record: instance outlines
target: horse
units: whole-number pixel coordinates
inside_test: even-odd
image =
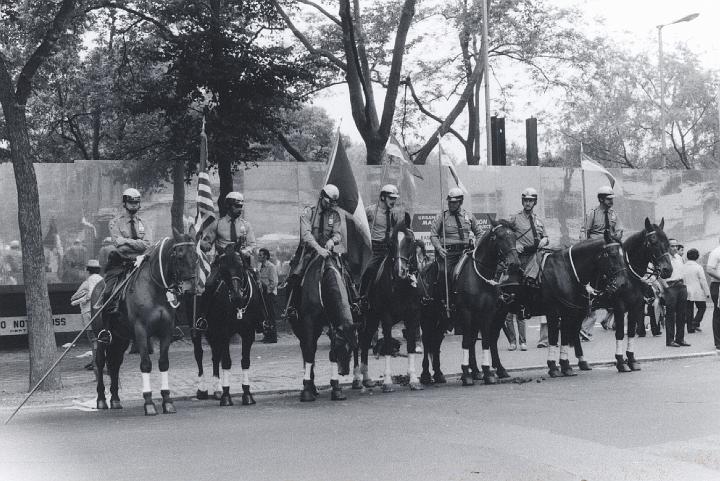
[[[166,237],[149,249],[140,265],[133,270],[123,290],[117,294],[122,296],[119,303],[120,317],[108,327],[113,337],[109,344],[99,344],[96,357],[97,409],[107,409],[103,371],[106,365],[110,377],[111,409],[122,409],[122,404],[118,395],[119,385],[119,371],[130,342],[134,341],[139,350],[145,415],[157,415],[157,409],[152,399],[150,376],[152,364],[148,351],[151,335],[159,340],[159,357],[158,366],[161,376],[162,411],[167,414],[176,412],[170,393],[168,372],[169,366],[168,351],[174,333],[176,298],[182,284],[194,278],[197,259],[194,242],[190,236],[173,229],[174,238]],[[105,283],[100,281],[91,295],[93,316],[100,305]],[[95,322],[94,329],[99,332],[101,323]]]
[[[318,393],[314,380],[314,366],[318,340],[325,326],[329,327],[327,332],[331,342],[329,357],[331,364],[331,400],[340,401],[347,399],[339,384],[339,375],[347,375],[350,371],[350,361],[352,353],[358,347],[356,326],[353,321],[348,292],[344,279],[342,262],[337,254],[332,253],[324,258],[318,254],[309,261],[300,287],[300,305],[297,318],[290,321],[292,330],[299,340],[304,363],[303,387],[300,397],[301,402],[314,402]]]
[[[415,236],[410,227],[411,220],[409,214],[405,212],[405,217],[394,226],[390,234],[390,243],[388,252],[380,265],[377,275],[371,281],[368,293],[368,309],[359,336],[360,364],[354,371],[353,388],[370,387],[375,384],[368,375],[368,355],[373,338],[380,324],[382,328],[384,341],[379,352],[384,356],[385,362],[382,391],[386,393],[394,391],[390,362],[393,347],[390,341],[393,324],[404,321],[407,342],[409,386],[411,390],[419,390],[423,389],[415,370],[415,360],[418,328],[421,317],[421,297],[415,276],[411,273],[417,270],[415,251]]]
[[[629,236],[623,243],[626,264],[630,273],[629,277],[630,282],[628,287],[619,292],[612,303],[615,325],[616,350],[615,355],[617,372],[626,372],[642,370],[634,355],[634,339],[638,323],[644,323],[645,296],[648,276],[647,272],[649,264],[653,264],[653,274],[665,278],[672,276],[672,266],[669,251],[669,241],[663,230],[664,224],[664,217],[659,224],[653,224],[646,218],[643,230]],[[579,339],[575,341],[575,353],[577,358],[582,360],[583,352],[582,347]],[[625,313],[627,313],[627,340],[625,352],[626,359],[623,358],[623,342],[625,335]]]
[[[227,246],[218,258],[216,267],[218,283],[211,290],[207,290],[202,294],[209,297],[207,304],[213,307],[207,312],[207,328],[205,335],[212,353],[213,376],[217,386],[215,396],[220,402],[220,406],[232,406],[233,402],[230,392],[230,385],[232,361],[230,354],[230,339],[235,333],[239,334],[242,340],[241,352],[242,384],[242,405],[252,405],[256,403],[250,389],[249,370],[251,361],[250,354],[255,337],[256,327],[266,316],[266,307],[258,284],[246,266],[246,262],[233,244]],[[202,338],[201,331],[194,329],[192,335],[195,357],[198,368],[198,389],[196,395],[197,399],[208,399],[208,392],[205,386],[202,361],[203,355],[201,342]]]
[[[498,359],[497,348],[497,341],[502,325],[498,320],[505,317],[506,310],[502,309],[503,301],[502,289],[494,279],[500,268],[506,276],[503,283],[517,284],[520,279],[519,259],[515,243],[515,235],[511,226],[505,220],[493,221],[491,229],[480,238],[471,254],[467,253],[456,270],[454,286],[457,326],[461,328],[463,336],[462,344],[463,358],[461,366],[461,381],[464,386],[474,385],[474,380],[482,379],[485,384],[496,384],[498,375],[491,370],[491,356]],[[481,367],[482,376],[477,364],[475,348],[478,333],[481,333],[483,356]],[[504,371],[502,377],[508,376]]]
[[[590,291],[597,287],[601,288],[611,299],[630,286],[630,282],[622,246],[619,240],[606,231],[603,238],[584,240],[569,247],[548,254],[542,267],[539,278],[541,293],[541,310],[547,315],[549,343],[547,363],[550,377],[559,377],[559,372],[565,376],[575,376],[568,358],[568,346],[571,341],[579,347],[579,333],[582,321],[588,311]],[[559,355],[560,370],[556,362],[558,342],[561,333],[561,343]]]

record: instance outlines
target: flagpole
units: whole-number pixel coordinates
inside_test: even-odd
[[[580,160],[581,164],[582,186],[583,214],[583,224],[581,230],[581,240],[587,237],[586,227],[587,225],[587,218],[586,195],[585,171],[582,167],[583,151],[583,144],[584,143],[580,142]]]
[[[378,194],[377,202],[375,203],[375,207],[373,217],[372,224],[370,228],[371,238],[372,240],[372,233],[374,229],[375,224],[379,207],[380,199],[380,194]],[[389,162],[384,162],[383,167],[380,184],[381,188],[384,184],[388,168]]]
[[[439,169],[440,195],[440,207],[441,223],[443,235],[443,248],[445,251],[444,263],[445,267],[444,269],[445,291],[445,301],[446,299],[445,307],[447,319],[450,319],[449,290],[448,281],[448,274],[447,269],[448,265],[447,258],[446,231],[444,223],[445,222],[443,198],[443,178],[442,174],[443,170],[441,152],[442,154],[441,143],[441,136],[438,134],[438,165]]]

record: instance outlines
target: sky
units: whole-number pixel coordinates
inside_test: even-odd
[[[593,22],[594,34],[603,33],[614,38],[630,50],[638,52],[644,51],[656,56],[658,49],[658,25],[665,25],[693,13],[700,13],[693,21],[664,26],[662,34],[664,51],[669,53],[677,43],[684,43],[701,58],[706,68],[720,71],[720,1],[705,0],[548,0],[548,3],[560,7],[576,7],[583,11],[588,20],[598,19],[598,23]],[[543,96],[528,90],[526,95],[516,92],[518,96],[512,107],[512,118],[506,118],[507,143],[514,142],[525,146],[524,119],[556,103],[557,99],[550,94]],[[346,85],[333,88],[315,101],[316,105],[324,107],[337,122],[341,122],[341,131],[356,141],[362,141],[352,120]],[[447,149],[459,156],[461,151],[460,143],[449,140]],[[543,121],[539,118],[540,147],[543,151]],[[491,96],[497,95],[498,87],[491,82]],[[426,130],[431,131],[438,125],[429,120]],[[377,96],[381,99],[383,93],[377,92]],[[435,110],[440,111],[442,107],[436,106]]]

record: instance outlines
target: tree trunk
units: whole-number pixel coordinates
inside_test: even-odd
[[[10,146],[18,197],[18,218],[23,258],[23,272],[27,315],[30,367],[29,385],[32,389],[54,362],[57,352],[45,271],[45,260],[42,242],[41,223],[37,180],[32,160],[25,113],[21,107],[4,104],[3,108]],[[56,369],[46,379],[39,388],[43,390],[59,389],[61,385],[60,372]]]
[[[385,147],[385,142],[381,141],[383,140],[379,138],[377,139],[366,139],[366,147],[367,151],[366,162],[367,165],[381,165],[382,157]]]
[[[93,128],[92,139],[92,160],[99,160],[100,158],[99,145],[100,147],[101,123],[101,111],[98,107],[92,111],[92,124]]]
[[[171,219],[172,227],[180,232],[185,232],[184,217],[185,189],[185,165],[183,160],[180,158],[175,161],[173,168],[173,200],[171,208]]]

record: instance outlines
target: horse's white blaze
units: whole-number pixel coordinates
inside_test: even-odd
[[[391,356],[387,355],[384,356],[385,360],[384,381],[383,379],[384,384],[392,384],[392,373],[390,365],[391,361]]]
[[[227,369],[222,369],[221,371],[222,387],[228,387],[230,386],[231,374],[231,370]]]
[[[141,373],[142,381],[142,386],[143,392],[151,392],[150,375],[150,373]]]
[[[482,366],[490,366],[491,364],[491,354],[489,349],[483,349],[483,353]]]
[[[628,337],[627,340],[627,349],[625,349],[629,352],[633,352],[634,354],[634,350],[635,338],[633,337]]]
[[[615,354],[618,355],[622,355],[623,353],[623,340],[616,340],[616,350]]]
[[[250,385],[249,369],[242,369],[242,384],[245,385]]]
[[[161,390],[169,390],[169,372],[167,371],[163,371],[165,372],[160,372],[161,380]]]
[[[198,375],[198,380],[197,389],[200,391],[207,391],[206,383],[204,375],[200,375],[199,377]]]
[[[564,345],[561,345],[560,348],[560,359],[563,360],[568,360],[568,346]]]
[[[469,358],[470,356],[469,349],[463,348],[462,351],[463,358],[462,363],[463,366],[465,366],[469,365]]]
[[[311,380],[311,373],[313,365],[312,363],[305,362],[305,370],[303,378],[305,380]]]

